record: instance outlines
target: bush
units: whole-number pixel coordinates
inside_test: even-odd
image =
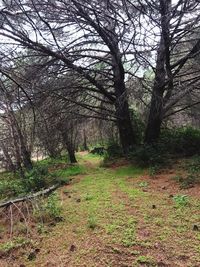
[[[22,183],[23,186],[26,192],[31,192],[38,191],[48,186],[48,183],[47,178],[49,174],[48,173],[48,168],[44,166],[39,166],[35,167],[30,171],[25,174],[25,178],[23,178]]]
[[[94,147],[90,152],[90,153],[100,155],[100,156],[103,155],[104,155],[104,154],[106,151],[107,150],[103,147]]]
[[[62,219],[61,215],[62,213],[62,209],[59,197],[57,193],[55,192],[54,192],[46,199],[41,199],[39,203],[35,206],[34,211],[33,213],[36,220],[40,220],[42,222],[49,222],[53,220],[57,221],[61,221]]]
[[[140,114],[134,110],[132,108],[130,111],[132,120],[133,122],[134,128],[137,144],[141,144],[143,140],[145,128],[145,125],[141,118]]]
[[[185,175],[182,175],[174,177],[175,180],[180,183],[180,185],[181,189],[185,189],[193,187],[195,184],[199,184],[200,182],[200,156],[192,158],[188,163],[187,163],[185,167],[186,173]]]
[[[166,148],[169,152],[173,154],[177,154],[185,156],[191,156],[196,154],[200,154],[200,130],[190,127],[181,127],[183,128],[167,129],[162,130],[159,142],[165,144]]]
[[[0,198],[7,198],[15,196],[17,196],[21,195],[25,193],[25,190],[23,186],[21,181],[19,180],[4,180],[0,181]]]
[[[122,150],[119,144],[115,141],[110,141],[107,146],[107,152],[106,150],[107,156],[108,158],[112,158],[119,157],[123,155]]]
[[[142,167],[158,167],[158,166],[166,164],[167,162],[166,150],[163,144],[154,144],[152,145],[144,145],[139,147],[135,149],[135,151],[130,154],[130,157],[135,159]]]

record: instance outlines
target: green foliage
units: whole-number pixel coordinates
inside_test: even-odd
[[[133,151],[129,154],[130,158],[134,158],[140,165],[147,167],[153,167],[158,170],[160,167],[169,163],[170,155],[186,156],[190,156],[195,155],[200,153],[200,130],[189,127],[183,127],[185,128],[166,129],[162,130],[161,135],[159,139],[156,143],[150,145],[146,144],[139,146]],[[149,171],[154,171],[153,169]]]
[[[138,164],[145,167],[152,166],[157,166],[166,164],[166,151],[164,145],[165,144],[156,144],[148,145],[147,144],[137,147],[134,152],[133,152],[129,155],[130,157],[135,159]]]
[[[12,180],[4,180],[0,181],[0,197],[1,199],[8,198],[15,196],[17,196],[25,194],[25,189],[20,179],[14,179]]]
[[[141,265],[148,266],[153,266],[151,267],[156,266],[156,264],[153,258],[149,256],[139,256],[136,261],[136,263],[143,264]]]
[[[140,188],[141,187],[144,188],[144,187],[148,187],[149,183],[148,185],[148,182],[144,181],[142,182],[141,182],[138,184]]]
[[[140,116],[138,112],[132,109],[130,111],[132,120],[133,122],[135,135],[136,137],[137,144],[141,144],[143,140],[144,135],[145,125]]]
[[[128,220],[126,227],[123,233],[123,235],[122,242],[124,246],[129,247],[135,244],[136,240],[135,231],[135,222],[132,218]]]
[[[51,218],[56,219],[54,218],[59,218],[61,215],[61,211],[62,211],[61,207],[60,200],[57,193],[53,192],[55,193],[53,193],[49,196],[45,205],[44,206],[45,212],[48,213]]]
[[[112,140],[110,140],[107,146],[106,156],[109,158],[115,158],[119,157],[123,155],[122,150],[120,146],[116,141]]]
[[[103,156],[105,154],[106,150],[103,146],[99,146],[101,147],[94,147],[90,152],[91,154],[95,154],[101,156]]]
[[[87,225],[89,226],[87,227],[93,230],[97,227],[97,221],[95,217],[96,216],[90,215],[88,219]]]
[[[52,173],[53,175],[60,179],[63,178],[77,175],[82,174],[86,171],[85,170],[84,167],[77,164],[73,165],[70,165],[63,169],[61,169],[57,170]]]
[[[38,166],[36,167],[35,167],[30,171],[25,174],[25,178],[22,179],[22,184],[26,192],[31,192],[38,191],[48,186],[47,179],[48,174],[48,170],[46,166]]]
[[[200,130],[190,127],[183,127],[181,128],[165,129],[161,131],[160,142],[166,145],[166,150],[170,152],[172,154],[177,154],[185,156],[191,156],[196,154],[200,154]]]
[[[113,160],[117,158],[119,158],[123,156],[122,150],[120,146],[116,141],[112,140],[110,140],[107,145],[107,149],[105,153],[104,154],[104,158],[102,164],[102,166],[107,166],[107,164],[108,164]]]
[[[174,177],[174,181],[175,179],[180,185],[181,189],[186,189],[192,187],[196,184],[199,184],[200,182],[200,156],[197,156],[189,160],[185,167],[186,173],[185,175],[179,175]]]
[[[23,238],[21,237],[17,237],[15,238],[11,241],[9,241],[0,245],[0,251],[7,252],[11,251],[10,250],[25,246],[25,245],[30,243],[32,241]]]
[[[177,207],[184,207],[188,205],[189,203],[189,197],[186,195],[177,195],[173,197],[173,199]]]
[[[62,209],[60,201],[60,200],[57,193],[55,192],[54,192],[46,199],[41,200],[39,204],[35,207],[34,212],[34,217],[38,220],[42,221],[43,222],[47,222],[53,220],[58,220],[60,217],[61,219]]]

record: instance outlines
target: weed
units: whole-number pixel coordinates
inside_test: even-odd
[[[153,258],[149,256],[139,256],[136,260],[137,265],[138,263],[141,264],[145,264],[147,266],[153,266],[151,267],[156,266],[156,264]]]
[[[135,220],[131,218],[131,219],[128,220],[128,223],[125,228],[123,235],[122,241],[123,245],[127,247],[131,246],[135,244]]]
[[[189,203],[189,197],[186,195],[177,195],[173,197],[173,199],[177,207],[184,207],[188,205]]]
[[[153,165],[155,166],[150,166],[149,171],[149,176],[153,178],[157,175],[160,168],[158,165]]]
[[[53,220],[57,221],[57,220],[61,219],[62,210],[59,198],[57,193],[53,193],[48,197],[47,201],[46,199],[41,200],[39,204],[34,210],[34,216],[35,218],[40,220],[43,222],[47,222]]]
[[[61,211],[62,211],[59,198],[57,193],[52,193],[48,198],[46,205],[44,206],[46,211],[50,216],[51,217],[55,219],[56,218],[60,217],[61,215]]]
[[[96,218],[92,215],[90,215],[88,219],[87,225],[89,226],[87,227],[93,230],[97,227],[97,222]]]
[[[87,193],[84,197],[85,202],[86,201],[89,201],[93,199],[93,196]]]
[[[148,182],[144,181],[142,182],[141,182],[138,184],[140,188],[141,186],[143,188],[144,187],[148,187],[149,183],[148,185]]]
[[[0,245],[0,251],[7,252],[8,252],[13,249],[25,246],[25,245],[30,243],[32,241],[19,237],[16,238],[11,241],[9,241]]]

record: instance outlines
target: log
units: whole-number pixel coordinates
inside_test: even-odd
[[[0,208],[7,207],[13,204],[26,201],[40,196],[46,195],[56,190],[56,189],[61,185],[58,184],[54,185],[48,188],[43,190],[26,196],[20,198],[12,199],[14,200],[9,200],[5,202],[0,203]]]

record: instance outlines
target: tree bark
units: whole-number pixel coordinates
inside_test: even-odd
[[[116,52],[115,58],[113,58],[113,66],[114,82],[114,86],[116,98],[115,107],[117,120],[117,124],[119,131],[120,142],[122,147],[123,153],[126,154],[136,145],[136,139],[132,124],[131,119],[129,108],[128,99],[127,93],[124,80],[125,78],[124,69],[123,65],[121,61],[120,53]]]
[[[83,130],[83,148],[86,152],[88,149],[87,142],[87,138],[85,128]]]
[[[150,111],[149,115],[148,122],[145,134],[145,143],[150,144],[157,141],[160,135],[160,133],[162,121],[163,115],[162,117],[163,111],[163,105],[162,96],[162,92],[155,92],[155,90],[154,89],[154,94],[152,97]]]
[[[133,149],[136,144],[136,142],[132,124],[130,116],[130,114],[127,101],[124,101],[124,103],[116,103],[116,108],[117,124],[119,132],[119,136],[121,145],[122,147],[123,153],[126,154],[132,149]]]
[[[154,84],[152,91],[152,93],[150,109],[147,126],[145,134],[145,143],[149,144],[153,143],[158,139],[160,135],[160,131],[163,117],[163,96],[165,88],[165,78],[166,74],[165,65],[165,46],[163,37],[161,37],[160,45],[159,46],[157,59],[156,66],[156,70]]]
[[[63,142],[65,145],[69,158],[71,163],[77,163],[76,157],[75,154],[75,149],[74,145],[68,136],[67,131],[68,130],[63,130],[61,131]]]
[[[76,156],[75,158],[75,153],[74,149],[70,146],[69,145],[68,143],[67,148],[67,149],[69,157],[71,163],[77,163]]]

